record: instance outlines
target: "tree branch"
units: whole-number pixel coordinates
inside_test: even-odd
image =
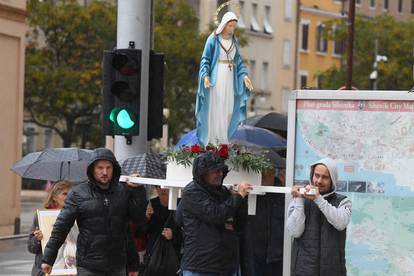
[[[31,108],[27,107],[25,108],[29,111],[31,119],[29,120],[27,120],[27,122],[31,122],[36,124],[37,125],[41,127],[53,129],[63,140],[64,136],[63,132],[53,125],[46,124],[39,121],[34,114]]]

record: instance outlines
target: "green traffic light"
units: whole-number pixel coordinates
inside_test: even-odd
[[[115,117],[116,117],[119,110],[118,108],[114,108],[110,113],[109,118],[112,123],[115,123]]]
[[[116,121],[119,127],[123,129],[128,129],[132,128],[135,124],[135,123],[131,118],[130,114],[129,113],[126,109],[123,109],[119,111],[116,117]]]

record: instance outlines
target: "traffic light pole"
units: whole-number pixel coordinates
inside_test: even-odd
[[[124,159],[128,157],[147,152],[148,147],[147,136],[148,96],[149,63],[150,41],[151,37],[150,33],[151,19],[151,1],[124,0],[118,1],[117,24],[117,49],[125,49],[129,47],[131,41],[135,42],[135,49],[142,49],[141,78],[141,89],[139,127],[139,136],[134,136],[127,138],[123,136],[115,136],[114,143],[114,152],[117,159]],[[131,143],[126,143],[129,138]]]

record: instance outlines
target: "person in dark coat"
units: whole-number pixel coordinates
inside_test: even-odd
[[[232,276],[239,272],[239,248],[238,217],[244,197],[248,195],[251,185],[244,182],[237,185],[237,192],[230,192],[222,183],[229,170],[221,158],[211,152],[206,152],[198,156],[193,163],[193,181],[187,185],[183,191],[182,199],[177,209],[177,224],[182,226],[184,239],[183,252],[181,267],[184,276],[198,276],[209,275]]]
[[[121,169],[112,152],[104,147],[95,150],[87,170],[89,181],[78,185],[71,190],[66,199],[65,206],[60,213],[54,225],[53,230],[42,259],[42,272],[50,273],[58,251],[75,221],[79,228],[76,257],[78,276],[89,275],[110,276],[126,276],[127,263],[128,223],[130,219],[140,223],[145,220],[146,194],[143,187],[128,182],[128,186],[119,182]],[[135,250],[129,250],[132,254],[136,254]],[[130,275],[137,275],[137,272],[131,272]]]
[[[283,272],[283,251],[284,227],[285,195],[278,193],[267,193],[264,195],[257,195],[256,215],[248,216],[246,227],[244,233],[241,251],[242,257],[242,276],[282,276]],[[262,173],[262,186],[284,186],[284,174],[278,174],[278,177],[275,177],[275,170]],[[284,172],[284,168],[276,168],[280,172]]]
[[[156,189],[158,197],[151,199],[147,207],[146,215],[147,221],[147,229],[146,231],[148,240],[147,241],[147,253],[150,254],[152,253],[152,249],[156,241],[161,234],[165,239],[173,241],[172,242],[175,250],[179,259],[181,258],[181,252],[182,237],[180,227],[177,226],[175,222],[175,215],[173,210],[168,209],[169,189],[161,189],[158,185]]]
[[[33,224],[29,236],[27,246],[29,252],[35,254],[35,261],[32,268],[31,276],[42,276],[46,275],[41,271],[42,252],[41,241],[43,238],[43,234],[39,227],[38,217],[35,213]],[[46,199],[43,207],[50,210],[55,209],[63,209],[65,199],[68,193],[71,186],[70,182],[64,181],[60,181],[55,183],[49,192]]]

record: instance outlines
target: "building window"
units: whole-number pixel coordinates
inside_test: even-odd
[[[260,31],[260,27],[257,20],[257,11],[258,5],[255,3],[253,3],[252,6],[252,11],[251,26],[250,24],[251,31],[258,32]]]
[[[53,133],[52,130],[53,129],[48,128],[44,129],[44,144],[45,148],[51,148],[52,146],[52,137]]]
[[[292,8],[293,4],[293,0],[286,0],[284,1],[285,5],[285,18],[290,20],[291,19],[293,18],[293,6]]]
[[[255,72],[256,62],[254,60],[250,60],[249,65],[249,78],[251,79],[252,83],[255,83]]]
[[[401,13],[402,13],[403,7],[403,0],[398,0],[398,12]]]
[[[363,0],[357,0],[355,1],[356,5],[360,6],[361,5],[361,1]]]
[[[411,14],[414,14],[414,0],[412,0],[411,3]]]
[[[376,4],[376,1],[374,0],[370,0],[370,8],[375,8]]]
[[[271,22],[270,18],[271,12],[271,7],[269,6],[265,6],[265,11],[264,28],[264,33],[268,34],[272,34],[273,32],[270,22]]]
[[[345,45],[344,40],[340,37],[339,36],[337,28],[334,26],[333,30],[334,36],[334,42],[333,40],[334,46],[334,54],[337,55],[342,55],[344,51],[344,47]]]
[[[308,45],[309,27],[309,23],[303,23],[302,21],[301,26],[302,24],[301,31],[301,50],[306,51],[308,50]]]
[[[290,66],[291,62],[291,44],[289,40],[285,40],[283,44],[283,65],[286,66]]]
[[[327,40],[324,36],[324,28],[325,28],[323,24],[319,24],[317,27],[317,38],[316,42],[317,44],[316,46],[317,52],[326,53],[327,51]]]
[[[246,26],[244,22],[244,12],[245,2],[243,1],[239,1],[240,13],[237,24],[238,27],[244,29],[246,28]]]
[[[264,91],[268,91],[269,89],[268,77],[269,73],[269,63],[267,62],[263,62],[263,75],[262,79],[263,83],[262,82],[262,87]]]
[[[300,89],[303,89],[307,88],[307,82],[308,76],[304,74],[300,75]]]
[[[384,10],[388,10],[389,8],[389,1],[388,0],[384,0]]]

